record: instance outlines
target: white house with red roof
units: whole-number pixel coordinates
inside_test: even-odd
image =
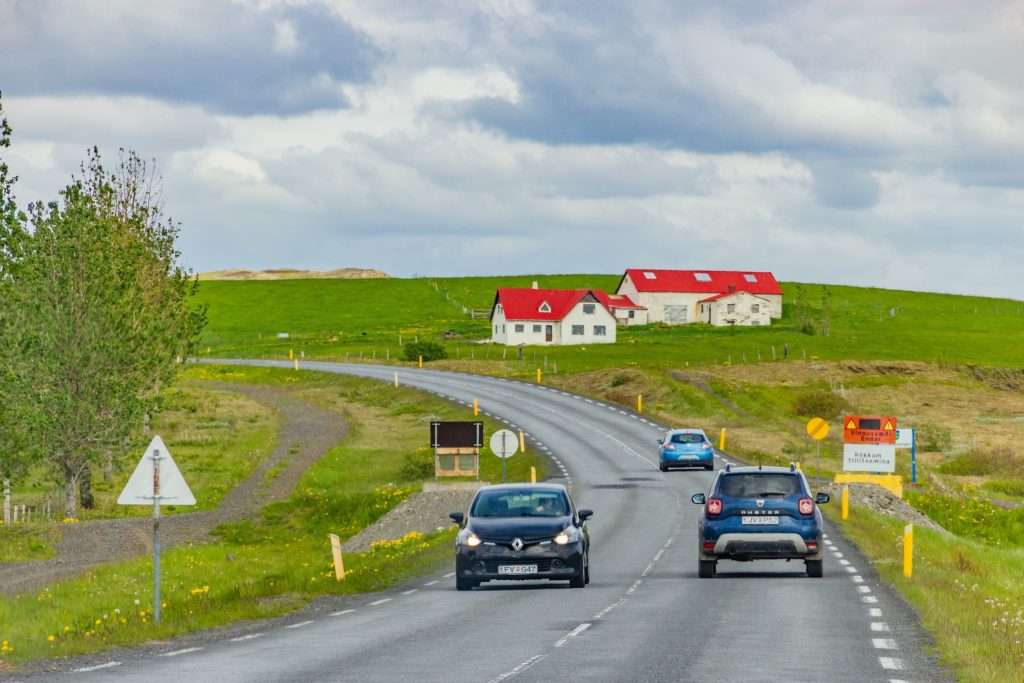
[[[541,288],[498,288],[491,311],[492,342],[510,346],[527,345],[560,345],[616,343],[616,319],[609,307],[607,295],[599,290],[580,289],[572,290],[540,289]]]
[[[644,269],[626,269],[615,294],[624,296],[646,309],[649,322],[664,322],[670,324],[684,324],[694,322],[707,322],[714,325],[764,325],[782,316],[782,290],[772,273],[761,271],[719,271]]]

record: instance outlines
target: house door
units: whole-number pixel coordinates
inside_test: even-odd
[[[545,341],[549,343],[553,342],[553,325],[545,325]]]
[[[688,305],[664,305],[664,321],[669,324],[680,324],[688,322]]]

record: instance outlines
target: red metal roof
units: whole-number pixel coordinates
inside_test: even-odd
[[[627,295],[607,295],[594,289],[594,293],[600,299],[602,295],[608,300],[601,300],[607,308],[632,309],[645,310],[646,307],[641,306],[632,301]]]
[[[498,288],[494,304],[502,303],[506,320],[519,320],[560,321],[588,294],[592,294],[597,301],[607,309],[607,295],[599,290],[589,290],[585,289],[569,290],[519,288]],[[546,303],[550,310],[542,312],[541,307]]]
[[[721,299],[743,293],[751,294],[751,292],[744,290],[740,290],[736,291],[730,292],[725,292],[700,300],[699,303],[707,303],[717,301]],[[752,295],[756,297],[758,295]]]
[[[722,271],[639,269],[627,269],[623,277],[629,276],[638,292],[653,292],[703,293],[714,294],[727,293],[743,290],[756,295],[781,295],[782,291],[773,274],[765,271]]]

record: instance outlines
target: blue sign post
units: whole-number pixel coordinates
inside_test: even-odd
[[[911,451],[911,483],[916,485],[916,430],[912,428],[897,428],[896,445],[897,448],[909,448]]]

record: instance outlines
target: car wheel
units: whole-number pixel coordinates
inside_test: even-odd
[[[816,578],[823,578],[823,560],[805,560],[807,574],[809,577]]]
[[[667,472],[669,468],[668,468],[666,464],[660,462],[659,466],[659,470],[662,472]]]
[[[581,559],[579,569],[576,575],[570,579],[570,588],[584,588],[586,585],[586,564],[585,560]]]
[[[588,555],[584,570],[584,583],[588,585],[591,581],[589,563],[589,555]]]
[[[714,560],[699,560],[698,565],[698,574],[699,578],[713,578],[716,572],[716,566],[717,562]]]
[[[459,591],[467,591],[479,585],[479,582],[472,579],[467,579],[460,577],[456,577],[456,589]]]
[[[714,465],[713,463],[705,466],[705,470],[709,471],[713,471],[714,467]]]

